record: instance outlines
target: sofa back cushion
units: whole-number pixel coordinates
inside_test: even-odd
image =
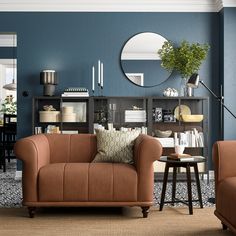
[[[97,152],[97,142],[96,135],[86,134],[81,134],[77,135],[75,134],[76,135],[71,135],[71,152],[69,160],[70,163],[77,162],[92,162]]]
[[[97,146],[96,137],[95,135],[87,134],[51,134],[46,136],[49,142],[50,150],[50,163],[72,163],[87,162],[91,162],[94,158],[96,154],[97,150]]]

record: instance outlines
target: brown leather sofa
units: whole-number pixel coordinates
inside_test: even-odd
[[[221,221],[224,230],[228,228],[231,229],[236,234],[236,141],[219,141],[214,144],[213,149],[213,158],[215,170],[215,185],[216,203],[216,207],[215,214]]]
[[[75,134],[71,135],[63,134],[42,134],[31,136],[17,141],[15,148],[15,153],[18,158],[23,161],[23,205],[28,207],[30,217],[34,217],[36,207],[42,207],[63,206],[67,207],[86,206],[140,206],[144,217],[148,217],[149,208],[153,203],[153,187],[154,183],[153,162],[161,157],[162,148],[159,142],[150,136],[145,135],[141,135],[135,140],[134,151],[134,165],[117,163],[91,163],[97,152],[96,135],[88,134]]]

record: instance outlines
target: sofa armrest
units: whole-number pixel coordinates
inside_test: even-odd
[[[232,177],[236,176],[236,141],[217,141],[213,146],[213,150],[212,152],[213,156],[213,160],[215,172],[215,178],[216,184],[228,177]]]
[[[152,203],[153,197],[154,174],[153,167],[153,162],[159,159],[162,153],[162,147],[159,141],[152,137],[147,135],[142,134],[136,139],[134,147],[134,161],[138,176],[138,200],[141,201],[151,201]]]
[[[23,161],[23,180],[22,178],[23,190],[24,202],[33,202],[38,200],[37,197],[38,196],[37,191],[37,182],[38,172],[41,167],[50,163],[50,156],[49,145],[48,141],[45,135],[41,134],[39,135],[35,135],[25,138],[21,139],[17,141],[14,147],[14,151],[17,158]]]

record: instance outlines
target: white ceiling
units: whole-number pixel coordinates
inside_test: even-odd
[[[223,7],[236,7],[236,0],[98,0],[56,0],[58,1],[52,0],[0,0],[0,12],[19,11],[48,12],[46,11],[55,12],[217,12]]]

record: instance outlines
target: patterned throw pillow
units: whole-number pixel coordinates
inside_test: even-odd
[[[98,129],[97,131],[96,129],[97,141],[97,150],[98,152],[93,161],[94,162],[103,162],[122,163],[133,164],[133,148],[135,139],[139,136],[140,132],[135,130],[133,131],[114,131],[102,130]]]

